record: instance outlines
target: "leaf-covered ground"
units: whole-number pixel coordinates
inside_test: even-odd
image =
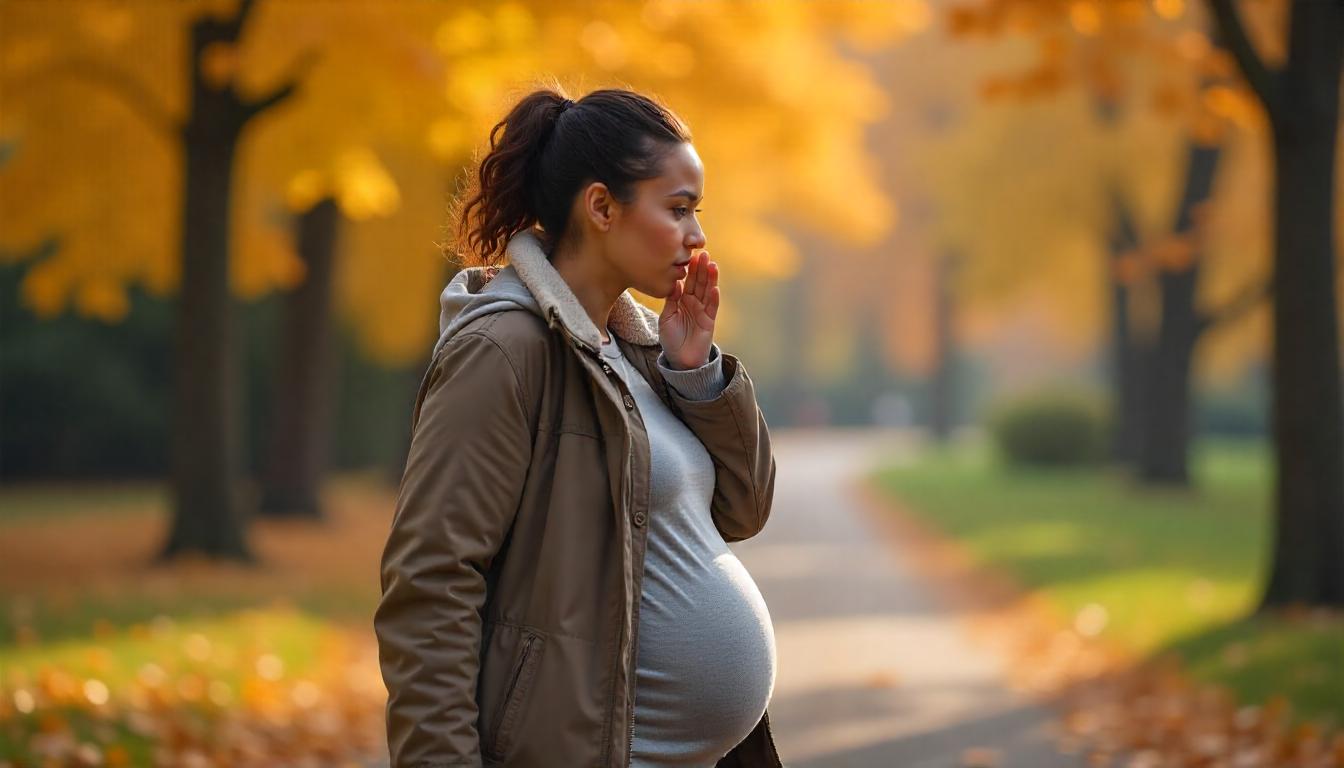
[[[187,560],[166,565],[151,564],[167,525],[163,493],[143,486],[7,489],[0,494],[0,722],[0,765],[365,766],[385,757],[382,711],[387,696],[379,675],[370,619],[378,595],[378,560],[392,509],[392,493],[369,478],[350,478],[333,483],[326,495],[328,519],[320,524],[260,520],[251,527],[251,542],[260,562],[254,566]]]

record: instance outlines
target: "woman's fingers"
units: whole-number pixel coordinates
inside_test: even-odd
[[[677,305],[682,304],[698,325],[711,328],[719,307],[719,292],[717,287],[719,275],[717,262],[711,260],[707,251],[700,251],[695,254],[688,264],[687,276],[682,280],[677,282],[665,302],[663,315],[667,316],[676,311]],[[700,322],[702,318],[708,320],[708,324]]]
[[[717,264],[711,261],[707,251],[700,251],[694,255],[690,262],[687,276],[684,280],[686,294],[695,296],[702,304],[708,300],[708,291],[717,281]]]
[[[675,313],[677,305],[679,304],[683,288],[682,281],[674,281],[674,285],[671,291],[665,299],[664,304],[659,316],[660,324],[668,319]]]

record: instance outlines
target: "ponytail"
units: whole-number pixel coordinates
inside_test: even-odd
[[[646,96],[625,90],[598,90],[574,103],[556,90],[542,88],[523,97],[491,131],[488,151],[456,209],[456,249],[459,260],[492,266],[503,253],[510,238],[528,229],[539,226],[549,255],[565,235],[573,200],[583,185],[596,181],[604,183],[620,202],[633,200],[633,182],[657,176],[666,150],[690,139],[690,132],[678,117]]]

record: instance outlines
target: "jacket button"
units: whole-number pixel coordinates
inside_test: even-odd
[[[642,527],[646,521],[646,517],[644,512],[636,512],[633,517],[634,524],[638,527]]]
[[[635,402],[632,396],[628,394],[626,394],[623,399],[627,410],[632,410],[635,406]]]

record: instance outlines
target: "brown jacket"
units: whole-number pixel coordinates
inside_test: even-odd
[[[510,265],[491,280],[480,267],[463,271],[444,292],[440,342],[416,400],[410,451],[382,564],[382,597],[375,616],[382,671],[389,693],[387,728],[393,768],[444,766],[628,767],[633,733],[634,668],[648,513],[650,448],[632,393],[598,355],[599,333],[529,232],[509,243]],[[658,371],[657,315],[622,293],[608,323],[626,357],[705,445],[716,468],[711,517],[726,542],[743,540],[759,533],[770,513],[775,473],[767,428],[757,405],[752,381],[737,358],[720,352],[727,388],[713,401],[689,401],[665,384]],[[767,717],[718,764],[737,768],[778,768]]]

